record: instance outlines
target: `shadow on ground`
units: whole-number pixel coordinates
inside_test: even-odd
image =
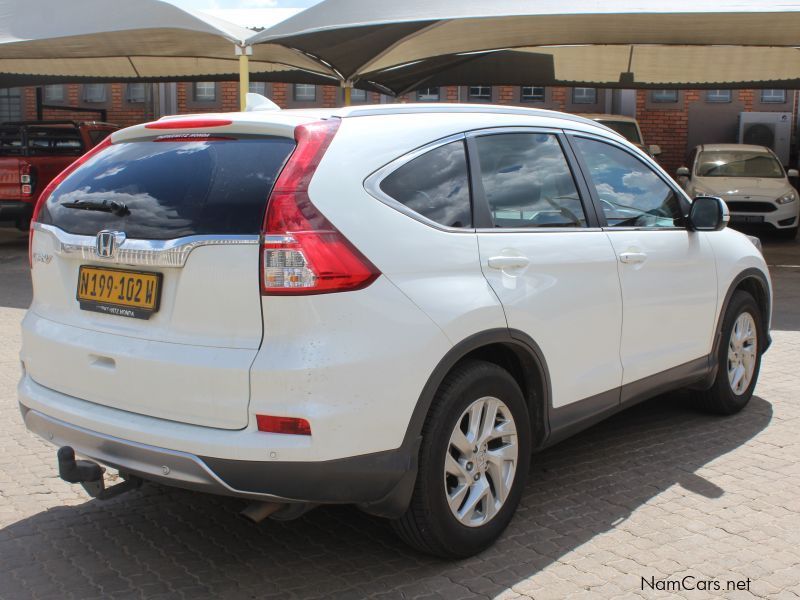
[[[88,589],[97,597],[224,597],[246,598],[367,597],[410,597],[447,589],[446,596],[494,596],[626,519],[633,511],[676,483],[689,492],[716,499],[726,491],[694,473],[698,468],[746,443],[767,426],[772,417],[772,405],[756,396],[741,414],[723,419],[694,412],[676,395],[650,400],[536,456],[519,512],[500,542],[478,557],[458,562],[447,562],[415,554],[397,541],[387,523],[346,507],[320,508],[295,521],[286,523],[267,521],[255,527],[237,516],[241,501],[175,490],[153,485],[108,502],[88,501],[81,506],[52,508],[0,531],[0,598],[87,596]]]
[[[27,233],[5,226],[0,226],[0,307],[15,308],[27,308],[30,304],[32,296],[32,290],[28,260]]]

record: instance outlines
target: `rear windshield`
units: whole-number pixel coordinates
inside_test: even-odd
[[[21,155],[23,152],[21,128],[17,127],[0,127],[0,155]]]
[[[80,156],[83,152],[83,145],[79,131],[75,128],[65,127],[29,126],[26,132],[28,154],[32,156],[45,155],[51,155]]]
[[[260,137],[245,139],[131,142],[111,145],[79,168],[59,185],[43,207],[40,220],[74,234],[95,235],[103,228],[124,231],[128,238],[149,239],[168,239],[199,234],[259,234],[268,195],[284,163],[294,148],[294,140],[280,137]],[[102,206],[114,202],[115,212],[84,209]]]

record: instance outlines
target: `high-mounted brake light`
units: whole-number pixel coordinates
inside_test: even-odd
[[[258,430],[262,432],[311,436],[311,430],[309,422],[305,419],[292,417],[284,417],[265,415],[256,415],[257,425]]]
[[[296,148],[279,177],[270,196],[264,225],[261,263],[261,285],[263,295],[288,295],[315,294],[357,290],[370,285],[380,274],[377,268],[338,231],[312,203],[308,193],[308,188],[315,171],[338,129],[341,120],[332,119],[299,126],[295,130]]]
[[[69,175],[91,158],[112,144],[111,137],[109,136],[102,141],[68,166],[49,182],[37,199],[31,218],[31,230],[29,233],[29,263],[32,268],[32,250],[33,224],[37,221],[42,208],[56,187],[62,183]]]
[[[176,119],[171,119],[155,121],[145,124],[145,128],[161,130],[166,129],[179,129],[208,128],[219,127],[231,125],[234,121],[227,119],[205,118],[197,118],[187,119],[180,118]]]

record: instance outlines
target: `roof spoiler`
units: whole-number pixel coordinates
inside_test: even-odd
[[[245,112],[260,111],[281,111],[280,107],[275,103],[262,95],[255,93],[247,93],[246,98],[246,105]]]

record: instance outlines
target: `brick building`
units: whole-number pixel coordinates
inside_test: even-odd
[[[740,113],[745,112],[770,112],[791,113],[793,133],[798,119],[797,92],[790,90],[608,90],[593,88],[540,87],[532,86],[450,86],[424,89],[395,100],[376,93],[353,90],[353,104],[391,102],[474,102],[529,106],[576,113],[610,113],[627,114],[638,119],[647,144],[659,144],[663,152],[657,159],[672,174],[684,161],[688,150],[700,143],[738,142]],[[43,117],[49,119],[104,119],[125,126],[154,119],[163,114],[228,111],[238,110],[238,82],[182,82],[175,84],[68,84],[44,86],[42,93],[44,106]],[[333,107],[343,104],[343,91],[338,87],[275,83],[252,83],[251,90],[268,96],[283,108]],[[36,88],[0,89],[0,120],[36,119]],[[80,112],[71,112],[70,107],[80,108]]]

